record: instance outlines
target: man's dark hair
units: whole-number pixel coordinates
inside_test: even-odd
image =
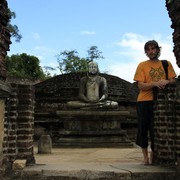
[[[155,40],[151,40],[147,42],[146,42],[144,46],[144,50],[146,51],[149,47],[149,46],[153,46],[158,49],[160,50],[160,48],[161,48]]]
[[[147,41],[144,46],[144,48],[145,54],[147,50],[148,50],[149,46],[153,46],[157,49],[159,50],[158,58],[160,56],[161,52],[161,48],[155,40],[149,40],[151,41]],[[146,54],[146,55],[147,55],[148,54]]]

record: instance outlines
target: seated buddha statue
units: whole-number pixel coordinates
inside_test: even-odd
[[[100,76],[99,74],[99,70],[98,65],[96,62],[90,62],[88,65],[88,69],[87,76],[81,78],[80,82],[79,93],[79,100],[77,101],[71,101],[67,102],[67,106],[73,108],[109,108],[114,108],[118,107],[118,103],[114,101],[108,100],[108,91],[107,82],[105,78]]]

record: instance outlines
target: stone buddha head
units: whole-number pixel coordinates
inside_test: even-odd
[[[89,75],[93,75],[93,76],[98,74],[99,72],[98,64],[97,63],[92,61],[92,63],[91,61],[88,65],[88,73]]]

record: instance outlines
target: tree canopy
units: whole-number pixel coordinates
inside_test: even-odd
[[[52,77],[51,72],[55,70],[55,68],[47,66],[43,67],[43,68],[40,66],[40,62],[38,58],[34,56],[30,55],[25,54],[27,53],[23,53],[19,55],[19,54],[8,56],[6,56],[5,61],[7,72],[7,76],[13,77],[26,78],[33,80],[44,80],[48,78]],[[57,55],[57,59],[58,65],[57,70],[58,68],[61,74],[67,73],[78,72],[83,72],[87,71],[88,63],[91,61],[99,59],[104,58],[101,54],[103,53],[98,50],[97,46],[91,46],[89,50],[88,51],[88,55],[85,59],[85,57],[80,57],[77,51],[76,50],[72,50],[70,51],[66,50]],[[44,67],[45,71],[43,71]]]
[[[57,56],[57,60],[59,64],[58,69],[59,69],[61,74],[65,73],[78,72],[85,71],[87,68],[87,60],[85,58],[81,58],[78,56],[78,52],[76,50],[72,50],[70,51],[66,50],[62,52],[58,55]]]
[[[102,52],[98,50],[98,47],[96,46],[92,46],[87,50],[88,54],[88,58],[87,56],[88,61],[93,61],[99,59],[104,59],[103,55],[102,57]]]
[[[40,62],[38,58],[34,56],[28,55],[25,53],[23,53],[19,55],[12,55],[11,57],[7,56],[6,55],[5,62],[7,70],[7,75],[9,76],[25,78],[32,79],[32,80],[45,79],[46,77],[46,76],[42,69],[40,65]]]
[[[22,37],[22,36],[19,31],[19,29],[17,25],[13,25],[11,22],[11,20],[16,18],[16,13],[12,11],[8,8],[7,11],[8,11],[9,21],[7,25],[7,29],[9,30],[12,37],[14,37],[16,42],[20,42],[20,41]]]
[[[62,52],[58,55],[57,54],[58,68],[62,74],[65,73],[78,72],[82,72],[87,71],[87,66],[90,61],[93,61],[99,59],[103,59],[102,52],[98,50],[98,47],[96,46],[92,46],[86,51],[88,52],[88,56],[87,57],[83,57],[81,58],[76,50],[72,50],[70,51],[66,50]]]

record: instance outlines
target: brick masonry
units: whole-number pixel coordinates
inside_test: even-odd
[[[33,133],[34,127],[34,87],[31,85],[11,84],[12,92],[6,102],[6,110],[4,126],[4,135],[5,133],[3,148],[4,146],[4,151],[3,153],[9,156],[9,157],[12,161],[18,158],[19,159],[27,159],[27,163],[30,164],[36,163],[35,162],[33,151],[33,137],[34,131]]]
[[[35,92],[34,86],[30,85],[11,84],[12,89],[12,93],[10,94],[9,98],[6,102],[6,112],[4,128],[4,143],[3,145],[4,149],[3,153],[9,156],[12,161],[18,158],[21,159],[26,159],[29,164],[35,163],[33,152],[33,147],[34,113]],[[164,90],[160,90],[158,94],[157,101],[155,105],[155,158],[157,163],[164,164],[174,164],[179,163],[180,155],[180,95],[180,82],[178,79],[175,85],[170,85],[166,88]]]
[[[7,51],[9,51],[9,47],[11,43],[10,38],[11,36],[9,30],[7,28],[7,23],[9,22],[9,18],[10,18],[8,15],[8,5],[6,0],[0,0],[0,78],[1,80],[5,80],[6,78],[6,68],[4,63],[4,59],[7,54]]]
[[[155,118],[154,122],[155,130],[155,159],[157,163],[164,164],[178,164],[179,166],[180,150],[180,99],[179,95],[180,91],[180,81],[177,81],[177,83],[173,85],[169,85],[168,87],[164,89],[159,91],[156,103],[155,104]]]
[[[173,51],[176,58],[176,64],[177,64],[179,68],[180,66],[180,1],[178,0],[166,0],[166,7],[170,18],[172,22],[171,28],[174,30],[173,35],[172,33],[174,45]]]
[[[15,160],[16,158],[27,159],[28,164],[34,163],[35,161],[33,153],[33,140],[34,118],[34,87],[30,85],[11,84],[12,88],[12,92],[6,102],[6,113],[4,125],[4,141],[3,146],[4,148],[3,153],[8,156],[9,156],[11,160]],[[180,155],[180,114],[179,85],[178,81],[175,86],[170,86],[164,90],[160,91],[158,97],[158,102],[155,107],[155,148],[156,160],[160,163],[179,163]],[[0,0],[0,59],[1,66],[0,71],[0,76],[3,81],[6,77],[6,72],[3,61],[9,49],[10,42],[10,34],[6,27],[8,22],[7,7],[7,2],[4,0]],[[177,60],[177,64],[180,68],[180,42],[180,0],[166,0],[166,6],[170,17],[172,21],[172,26],[171,26],[174,30],[173,35],[174,49],[174,53]],[[125,93],[123,94],[118,94],[117,97],[112,96],[110,97],[117,99],[118,97],[121,102],[121,97],[128,95]],[[48,88],[43,90],[48,92],[54,94],[51,90],[51,86],[49,86]],[[63,92],[63,88],[59,93],[59,97],[64,97],[60,94]],[[64,83],[71,83],[70,81]],[[121,89],[120,85],[117,87]],[[56,83],[62,83],[57,81]],[[116,90],[114,85],[114,90]],[[77,90],[77,87],[74,88]]]
[[[68,134],[73,133],[73,138],[78,135],[82,134],[81,138],[84,137],[83,132],[87,130],[89,134],[93,134],[88,131],[93,131],[98,136],[100,136],[104,126],[108,123],[108,128],[105,129],[115,135],[115,129],[117,134],[123,129],[128,129],[128,134],[130,134],[130,139],[134,135],[132,131],[130,126],[136,125],[136,106],[137,88],[134,84],[124,80],[118,77],[102,73],[100,75],[106,78],[108,86],[108,99],[118,102],[119,106],[117,111],[127,111],[131,114],[124,116],[114,116],[112,112],[112,117],[104,116],[99,116],[98,113],[92,117],[87,116],[84,111],[84,116],[79,116],[79,113],[75,116],[70,114],[71,108],[67,107],[67,101],[79,100],[78,93],[79,89],[79,85],[80,79],[86,75],[86,73],[71,73],[57,76],[35,85],[35,97],[36,101],[35,108],[35,131],[40,132],[42,128],[47,133],[51,135],[53,143],[60,137],[64,137]],[[57,115],[56,111],[66,111],[67,114],[59,116]],[[35,135],[36,139],[40,138],[36,134]],[[77,128],[72,129],[73,125]],[[114,146],[119,144],[114,143]],[[75,130],[78,133],[74,133]],[[99,142],[99,146],[101,145]]]

